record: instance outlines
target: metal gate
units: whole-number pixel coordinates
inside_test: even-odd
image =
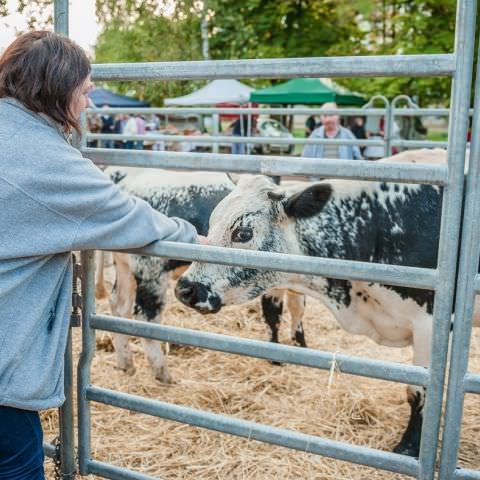
[[[434,325],[430,368],[424,368],[305,349],[146,323],[96,314],[95,303],[93,252],[83,252],[82,259],[83,322],[82,326],[83,348],[78,368],[78,455],[80,475],[93,474],[114,479],[152,479],[152,477],[104,463],[92,458],[90,442],[90,402],[94,401],[218,431],[408,475],[421,479],[434,479],[444,385],[462,209],[464,180],[464,162],[470,98],[475,27],[476,0],[458,0],[455,47],[454,54],[215,61],[94,65],[92,78],[99,80],[331,77],[366,76],[453,76],[449,127],[448,166],[412,164],[384,164],[362,161],[295,159],[249,155],[190,154],[81,148],[86,156],[100,164],[237,172],[253,172],[272,175],[313,175],[335,178],[393,181],[439,185],[444,187],[438,263],[437,269],[428,269],[348,261],[164,242],[148,253],[157,256],[308,274],[435,290]],[[347,373],[427,387],[420,455],[418,459],[286,430],[100,388],[90,383],[90,367],[95,348],[94,329],[109,331],[323,369],[330,369],[333,360]],[[455,470],[461,409],[454,396],[463,391],[480,392],[480,377],[466,373],[471,314],[474,294],[480,287],[480,280],[477,275],[480,229],[465,221],[463,233],[452,362],[441,468],[441,478],[480,478],[480,473]],[[478,164],[471,161],[465,218],[474,219],[479,207]],[[474,135],[472,159],[479,159],[478,143]],[[57,11],[66,11],[67,2],[56,0]],[[478,98],[474,115],[474,132],[478,130]]]

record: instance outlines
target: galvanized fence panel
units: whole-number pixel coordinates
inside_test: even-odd
[[[478,137],[480,130],[480,70],[477,66],[474,113],[472,131],[478,133],[472,136],[472,141],[466,187],[464,214],[458,275],[457,291],[449,372],[449,378],[440,469],[440,479],[447,480],[460,478],[471,479],[480,478],[480,472],[476,472],[466,469],[457,469],[458,452],[462,423],[463,408],[466,392],[480,394],[480,375],[468,373],[468,364],[475,299],[478,293],[478,270],[480,251],[480,144]]]
[[[349,278],[434,289],[436,298],[433,319],[432,358],[428,370],[417,367],[345,356],[341,357],[341,369],[346,372],[427,386],[427,395],[420,455],[418,459],[307,435],[103,389],[90,384],[90,369],[95,347],[95,328],[127,333],[181,343],[283,361],[325,369],[335,360],[331,354],[260,342],[137,322],[95,314],[94,269],[92,252],[82,253],[83,276],[82,283],[83,301],[82,352],[78,367],[78,390],[79,468],[82,475],[93,473],[108,478],[129,478],[146,479],[151,477],[91,459],[90,402],[95,401],[275,444],[410,475],[422,479],[433,479],[438,438],[451,311],[453,298],[463,187],[463,173],[469,102],[472,63],[476,5],[475,0],[460,0],[458,4],[455,54],[427,55],[221,61],[155,63],[151,64],[115,64],[94,66],[93,75],[96,80],[118,79],[275,78],[337,76],[407,76],[454,75],[449,127],[448,167],[367,164],[368,162],[343,162],[301,159],[290,173],[283,157],[265,157],[206,154],[175,155],[171,152],[127,152],[129,159],[121,152],[98,149],[82,149],[98,163],[177,168],[235,171],[251,171],[274,174],[314,174],[344,178],[380,179],[444,185],[444,195],[440,239],[438,269],[431,270],[336,260],[303,258],[297,256],[189,245],[163,243],[155,247],[135,251],[146,254],[272,269],[318,274],[336,278]],[[247,164],[235,168],[232,162]]]

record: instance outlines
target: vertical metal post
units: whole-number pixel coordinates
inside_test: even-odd
[[[59,34],[67,36],[69,35],[69,4],[68,0],[55,0],[54,5],[54,31]]]
[[[95,331],[90,326],[90,316],[95,313],[95,274],[94,251],[87,251],[81,253],[82,275],[82,351],[79,361],[77,372],[77,392],[78,414],[78,448],[79,470],[80,474],[84,475],[88,474],[88,464],[91,454],[91,435],[90,406],[86,396],[86,389],[90,383],[90,374],[91,364],[95,351]]]
[[[73,393],[73,372],[72,349],[72,329],[69,328],[67,343],[64,362],[64,389],[66,400],[60,409],[59,407],[60,451],[61,469],[62,477],[66,479],[74,479],[76,471],[74,435],[74,416]]]
[[[250,137],[252,136],[252,117],[251,113],[248,113],[247,122],[247,136]],[[252,144],[248,143],[247,146],[246,153],[249,154],[251,153]],[[248,108],[251,108],[251,104],[249,101],[248,106]]]
[[[73,385],[72,341],[71,328],[69,330],[64,360],[64,383],[65,401],[59,411],[60,447],[61,473],[64,478],[74,478],[76,470],[74,444],[74,428]],[[55,0],[54,5],[54,28],[55,32],[63,35],[68,36],[68,0]]]
[[[213,136],[218,136],[219,134],[220,116],[216,113],[212,115],[212,132]],[[218,153],[219,151],[219,144],[215,142],[212,146],[212,152],[214,153]]]
[[[439,279],[435,294],[435,300],[433,316],[433,333],[431,341],[430,382],[427,390],[420,451],[419,480],[433,479],[437,448],[441,413],[452,308],[460,224],[463,196],[465,150],[472,75],[473,54],[475,34],[476,0],[459,0],[457,6],[455,49],[456,67],[452,87],[449,129],[448,164],[448,181],[444,189],[438,260]]]
[[[470,158],[467,181],[458,278],[456,291],[455,314],[451,352],[447,398],[439,479],[444,480],[453,479],[457,461],[464,402],[464,379],[467,372],[475,295],[474,278],[477,273],[480,241],[480,230],[478,220],[480,213],[480,143],[477,135],[472,135]],[[480,65],[477,69],[475,92],[475,102],[472,132],[479,132],[480,126]]]

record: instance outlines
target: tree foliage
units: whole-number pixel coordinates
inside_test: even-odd
[[[345,42],[331,49],[329,53],[342,55],[350,48],[352,53],[357,55],[380,54],[418,54],[451,53],[454,49],[454,41],[456,6],[456,0],[375,0],[366,2],[365,0],[353,0],[350,5],[358,12],[357,20],[364,30],[363,41],[358,43]],[[400,94],[406,94],[417,99],[423,105],[448,104],[451,86],[451,78],[429,77],[403,78],[343,79],[337,81],[351,88],[370,95],[380,93],[390,98]]]
[[[158,8],[158,2],[136,2],[128,0],[121,2],[112,2],[106,0],[97,2],[97,8],[101,2],[101,19],[108,22],[99,36],[95,50],[95,61],[99,63],[122,62],[137,62],[191,60],[197,60],[201,58],[201,47],[198,35],[200,28],[200,18],[195,15],[178,15],[174,12],[167,16]],[[195,86],[191,83],[178,81],[160,82],[152,82],[110,82],[115,88],[124,93],[130,92],[155,104],[159,104],[163,98],[182,94]],[[112,9],[106,9],[111,2]]]
[[[451,53],[454,47],[456,0],[281,0],[148,0],[96,0],[97,19],[103,27],[95,51],[95,62],[136,62],[182,60],[202,59],[201,18],[208,20],[210,57],[216,59],[229,59],[350,55],[414,54],[421,53]],[[450,78],[359,78],[337,79],[338,82],[367,96],[381,93],[390,98],[401,93],[417,97],[422,105],[447,104],[450,93]],[[122,92],[129,91],[157,104],[165,97],[186,93],[200,83],[193,82],[132,82],[115,85]],[[29,28],[44,28],[52,22],[52,0],[31,1],[19,0],[17,9],[27,16]],[[8,15],[7,0],[0,0],[0,16]],[[257,81],[258,86],[266,81]]]

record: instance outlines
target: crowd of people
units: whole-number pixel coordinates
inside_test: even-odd
[[[160,121],[157,115],[151,115],[147,122],[146,116],[139,114],[117,114],[113,115],[106,112],[98,115],[88,115],[88,129],[91,133],[112,134],[121,134],[133,136],[144,135],[148,131],[157,131],[160,127]],[[144,149],[144,140],[108,140],[89,140],[88,145],[92,147],[131,149]],[[103,105],[103,109],[108,109],[110,105]]]

